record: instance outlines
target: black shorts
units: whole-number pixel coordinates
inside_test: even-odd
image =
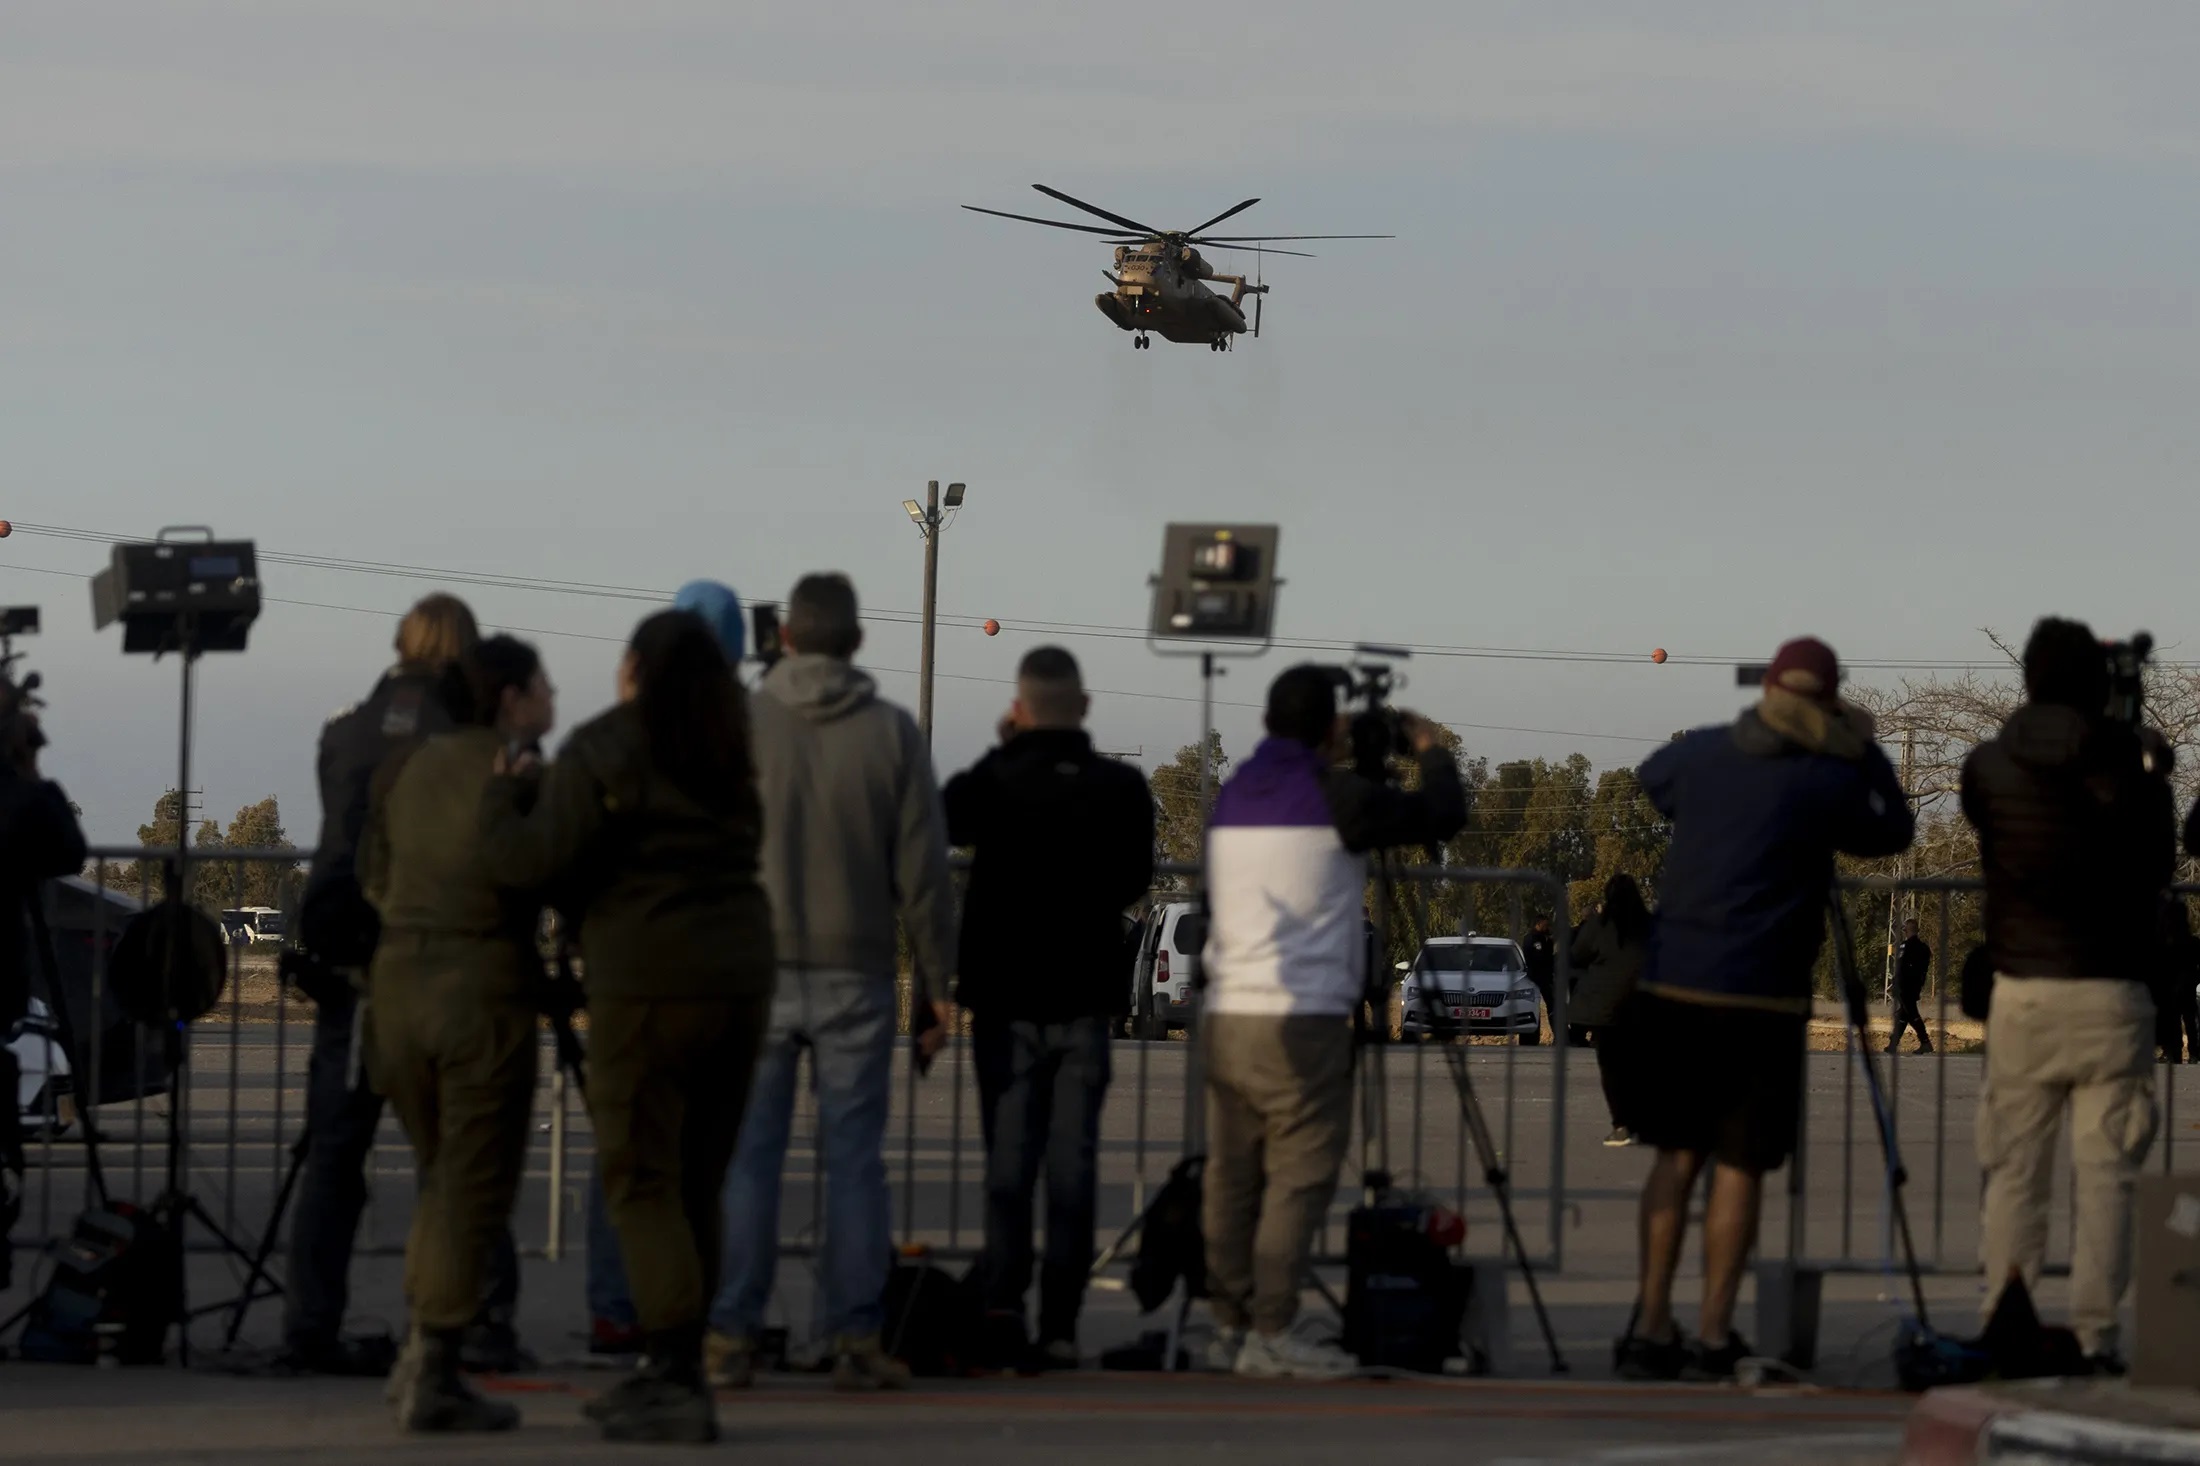
[[[1799,1133],[1806,1021],[1804,1015],[1686,1002],[1640,991],[1631,996],[1613,1032],[1623,1039],[1623,1119],[1639,1140],[1658,1149],[1711,1155],[1724,1165],[1756,1174],[1777,1170],[1792,1155]]]

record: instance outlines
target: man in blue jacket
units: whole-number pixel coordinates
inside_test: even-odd
[[[1758,1226],[1763,1177],[1792,1155],[1800,1123],[1805,1036],[1836,853],[1886,857],[1907,848],[1915,831],[1907,797],[1877,743],[1868,713],[1839,700],[1837,657],[1824,643],[1806,638],[1783,645],[1768,671],[1761,700],[1733,723],[1689,732],[1652,755],[1639,771],[1645,794],[1676,827],[1660,885],[1662,901],[1645,971],[1627,1021],[1637,1069],[1630,1101],[1637,1135],[1659,1151],[1641,1202],[1642,1271],[1639,1321],[1617,1347],[1617,1370],[1630,1379],[1729,1378],[1749,1349],[1731,1329],[1732,1310]],[[1705,1287],[1698,1343],[1684,1344],[1672,1314],[1671,1293],[1685,1231],[1688,1200],[1706,1165],[1715,1167],[1705,1221]]]

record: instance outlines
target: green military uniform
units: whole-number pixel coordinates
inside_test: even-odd
[[[482,804],[483,856],[501,878],[521,887],[555,886],[578,921],[591,1033],[587,1095],[604,1186],[642,1326],[653,1336],[699,1337],[720,1268],[721,1187],[735,1144],[768,1011],[774,971],[769,904],[757,877],[762,813],[751,788],[729,809],[706,808],[654,769],[638,711],[629,704],[614,709],[576,730],[544,778],[530,813],[526,780],[492,780]]]
[[[377,776],[372,815],[361,853],[362,885],[380,913],[383,931],[370,969],[366,1048],[371,1080],[396,1110],[415,1151],[419,1191],[406,1253],[406,1291],[417,1326],[430,1333],[462,1329],[478,1312],[489,1248],[509,1222],[524,1166],[536,1081],[538,1042],[534,995],[543,975],[534,937],[540,904],[493,883],[480,851],[478,812],[500,739],[493,729],[469,727],[433,738]]]

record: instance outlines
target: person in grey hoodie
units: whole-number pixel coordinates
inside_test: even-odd
[[[891,1259],[890,1200],[883,1152],[897,1015],[897,916],[915,950],[916,1008],[938,1020],[919,1039],[920,1053],[935,1053],[950,1028],[957,929],[942,807],[927,743],[906,711],[878,698],[873,680],[850,663],[862,643],[855,590],[844,575],[805,576],[789,595],[783,634],[786,654],[767,675],[751,705],[752,737],[764,815],[763,879],[773,906],[779,979],[738,1147],[724,1184],[725,1258],[705,1351],[714,1385],[738,1388],[753,1382],[757,1340],[772,1290],[783,1163],[790,1140],[799,1052],[810,1050],[827,1190],[819,1271],[822,1321],[835,1355],[835,1385],[846,1390],[903,1387],[909,1372],[881,1348],[882,1302]]]

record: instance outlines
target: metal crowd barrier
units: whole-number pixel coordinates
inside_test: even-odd
[[[133,911],[141,869],[159,890],[161,849],[99,849],[87,877],[54,883],[46,902],[61,965],[61,995],[76,1053],[55,1060],[59,1037],[37,1039],[50,1071],[70,1070],[66,1083],[51,1085],[30,1151],[27,1206],[14,1238],[20,1249],[64,1238],[89,1195],[82,1129],[95,1124],[111,1195],[150,1203],[164,1185],[169,1106],[181,1105],[186,1184],[226,1233],[252,1248],[276,1224],[275,1201],[300,1148],[314,1020],[312,1004],[278,979],[275,943],[226,946],[227,982],[219,1005],[181,1035],[182,1066],[167,1074],[164,1035],[119,1020],[107,983],[107,953]],[[913,1074],[908,1044],[898,1042],[889,1153],[899,1239],[946,1260],[973,1258],[983,1239],[983,1145],[966,1021],[924,1079]],[[1404,1186],[1454,1206],[1470,1218],[1470,1251],[1501,1251],[1495,1207],[1470,1146],[1447,1068],[1424,1041],[1388,1045],[1384,1099],[1372,1132],[1356,1102],[1354,1142],[1320,1258],[1342,1260],[1344,1211],[1357,1202],[1363,1170],[1380,1162]],[[1567,1178],[1566,954],[1561,940],[1546,1046],[1524,1049],[1510,1040],[1471,1040],[1468,1067],[1511,1180],[1522,1231],[1543,1270],[1560,1268],[1570,1207]],[[1104,1243],[1140,1214],[1200,1128],[1203,1098],[1190,1088],[1192,1045],[1174,1038],[1118,1041],[1102,1131],[1099,1233]],[[558,1068],[546,1033],[532,1149],[513,1229],[523,1255],[561,1260],[585,1234],[593,1153],[585,1114]],[[1419,868],[1397,873],[1403,904],[1422,918],[1447,888],[1498,886],[1508,892],[1501,935],[1524,937],[1522,896],[1541,894],[1560,934],[1569,930],[1565,884],[1540,871]],[[369,1165],[370,1197],[357,1249],[364,1256],[401,1255],[412,1199],[411,1154],[394,1117],[386,1114]],[[802,1086],[778,1232],[785,1256],[811,1256],[824,1199],[814,1099]],[[208,908],[233,908],[272,869],[293,907],[303,855],[293,851],[210,850],[194,856],[194,895]],[[192,1230],[188,1244],[202,1252],[217,1244]],[[1460,922],[1425,935],[1459,935]],[[1154,900],[1186,899],[1165,888]]]
[[[1968,949],[1958,952],[1957,912],[1975,918],[1984,885],[1976,878],[1867,878],[1843,881],[1843,893],[1914,902],[1922,935],[1933,948],[1932,979],[1921,1007],[1935,1041],[1930,1057],[1907,1050],[1892,1060],[1883,1051],[1895,1009],[1876,1004],[1871,1039],[1909,1180],[1904,1192],[1922,1270],[1952,1277],[1979,1273],[1980,1183],[1974,1124],[1984,1089],[1983,1026],[1960,1014],[1957,977]],[[1787,1255],[1802,1266],[1837,1273],[1876,1273],[1899,1265],[1879,1131],[1856,1063],[1856,1034],[1843,1017],[1839,1051],[1821,1050],[1808,1056],[1803,1138],[1784,1193],[1785,1216],[1767,1214],[1766,1236],[1785,1230]],[[2075,1197],[2066,1124],[2055,1163],[2058,1204],[2051,1218],[2047,1272],[2068,1274]],[[2157,1064],[2157,1101],[2163,1114],[2155,1151],[2147,1163],[2174,1172],[2179,1138],[2175,1121],[2177,1064]],[[2200,895],[2200,886],[2180,886],[2179,896]],[[1865,971],[1866,991],[1875,990],[1877,973]],[[1830,1018],[1816,1024],[1822,1036]]]

